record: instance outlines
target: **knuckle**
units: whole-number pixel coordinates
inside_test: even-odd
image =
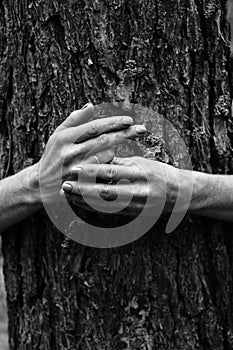
[[[88,133],[90,136],[95,135],[97,134],[98,130],[97,123],[95,122],[90,122],[88,125]]]
[[[129,128],[125,130],[124,133],[126,138],[128,138],[132,137],[132,130],[133,129]]]
[[[101,191],[101,197],[106,200],[114,200],[116,198],[116,194],[111,190],[109,185],[105,185]]]
[[[115,168],[111,166],[108,166],[105,171],[105,175],[108,180],[113,180],[115,178],[116,174]]]
[[[115,121],[111,124],[111,128],[112,130],[119,129],[119,122]]]
[[[122,159],[119,157],[114,156],[114,160],[113,158],[114,164],[121,165],[125,165]]]
[[[101,196],[104,198],[109,198],[110,192],[109,187],[107,184],[106,187],[105,185],[101,191]]]
[[[128,159],[130,158],[127,158],[123,160],[120,165],[123,165],[127,167],[132,167],[134,165],[131,160]]]
[[[103,134],[99,136],[97,140],[97,143],[101,145],[106,144],[108,140],[108,136],[105,134]]]
[[[75,111],[71,112],[67,119],[69,118],[73,118],[75,115],[76,117],[77,111],[76,109]]]
[[[117,121],[113,119],[108,120],[107,125],[106,123],[106,128],[110,131],[112,130],[119,129],[119,123],[117,123]]]

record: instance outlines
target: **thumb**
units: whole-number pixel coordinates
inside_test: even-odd
[[[72,127],[75,127],[88,122],[93,116],[94,112],[94,107],[92,103],[87,103],[82,109],[73,111],[69,116],[58,128],[59,130],[64,129]]]

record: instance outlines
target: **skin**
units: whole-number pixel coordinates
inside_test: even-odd
[[[96,164],[91,166],[85,163],[81,166],[77,166],[71,169],[72,176],[76,176],[76,181],[65,182],[63,185],[63,190],[68,200],[77,205],[81,205],[88,210],[98,207],[103,212],[111,200],[111,208],[125,215],[126,212],[121,208],[127,206],[127,211],[127,215],[134,215],[140,212],[144,208],[145,200],[150,197],[143,215],[154,216],[160,205],[165,203],[163,213],[171,212],[177,200],[178,192],[179,194],[179,203],[176,207],[176,213],[186,212],[216,219],[220,219],[233,222],[233,193],[232,189],[233,181],[233,176],[229,175],[214,175],[191,171],[178,169],[166,164],[155,161],[148,160],[140,157],[133,157],[131,158],[114,158],[111,164]],[[88,198],[88,207],[83,198]],[[122,178],[128,181],[129,182],[122,182]],[[99,200],[97,196],[101,197],[103,200]],[[97,177],[98,183],[95,182]]]
[[[123,210],[119,213],[130,215],[134,215],[142,209],[144,205],[146,197],[149,197],[149,205],[144,214],[153,216],[158,205],[161,201],[165,202],[164,208],[164,212],[171,212],[175,206],[176,212],[187,211],[192,214],[196,214],[216,219],[220,219],[233,222],[233,193],[232,188],[233,180],[233,176],[229,175],[214,175],[188,171],[176,169],[168,165],[140,158],[130,159],[114,159],[112,165],[102,166],[98,165],[91,167],[87,165],[80,168],[73,168],[71,172],[73,176],[78,176],[83,181],[64,183],[61,195],[64,195],[76,205],[83,205],[88,210],[97,205],[103,211],[111,199],[111,207],[117,210],[121,210],[123,206],[127,204],[127,213]],[[233,0],[227,0],[227,19],[230,25],[231,35],[230,48],[233,53]],[[124,179],[131,181],[132,185],[119,183],[123,178]],[[100,182],[104,182],[104,184],[95,184],[95,179],[97,175]],[[97,194],[106,200],[106,203],[97,199]],[[180,197],[179,204],[177,207],[177,199],[178,193]],[[88,197],[88,207],[83,197]],[[192,193],[190,198],[190,189],[191,187]],[[118,182],[117,186],[114,182]]]
[[[141,135],[147,130],[142,126],[133,126],[133,122],[132,118],[119,116],[91,121],[90,120],[93,116],[94,108],[92,104],[87,104],[83,109],[75,111],[57,128],[50,138],[47,144],[43,155],[40,162],[10,177],[0,181],[0,234],[11,226],[33,214],[42,208],[44,203],[53,203],[58,198],[57,185],[63,176],[63,181],[69,179],[72,167],[76,164],[94,164],[98,162],[103,163],[108,163],[114,158],[113,145],[122,143],[128,139],[132,139]],[[43,193],[47,193],[42,198],[40,189],[43,185]]]
[[[233,221],[233,193],[232,188],[233,176],[225,175],[212,175],[178,169],[166,164],[138,157],[124,158],[115,158],[112,148],[115,145],[142,135],[145,131],[144,126],[133,126],[133,120],[128,117],[115,117],[90,121],[93,116],[93,105],[89,104],[84,109],[73,112],[55,131],[48,141],[45,151],[40,162],[0,182],[0,232],[33,214],[42,208],[44,203],[53,203],[58,197],[57,185],[62,179],[63,185],[60,194],[64,196],[75,205],[91,210],[96,207],[103,211],[109,208],[109,201],[111,201],[111,208],[123,215],[136,215],[144,208],[146,199],[150,198],[143,213],[149,216],[154,216],[161,204],[164,208],[163,212],[171,212],[175,206],[176,212],[185,212],[228,221]],[[40,188],[42,184],[45,195],[42,201]],[[180,200],[177,206],[178,193]],[[127,206],[127,210],[121,209]],[[84,198],[88,199],[88,204]],[[191,188],[191,197],[189,197]]]

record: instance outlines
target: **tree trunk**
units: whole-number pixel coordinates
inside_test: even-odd
[[[1,0],[0,5],[0,172],[1,178],[10,175],[35,162],[40,158],[49,135],[69,113],[89,101],[95,104],[118,100],[123,90],[128,91],[130,101],[152,108],[172,122],[182,131],[190,150],[194,169],[207,172],[230,174],[233,170],[233,129],[231,105],[233,91],[230,54],[228,45],[229,27],[226,21],[226,1],[200,0],[179,1],[163,0],[84,0],[54,1]],[[223,222],[188,216],[172,234],[165,234],[166,218],[162,218],[149,232],[134,243],[114,249],[99,249],[86,247],[70,240],[57,230],[44,212],[40,213],[16,226],[3,235],[4,268],[8,305],[10,350],[37,349],[115,350],[124,349],[164,350],[181,349],[233,349],[233,343],[233,245],[232,226]],[[157,160],[152,141],[150,146],[153,157]]]

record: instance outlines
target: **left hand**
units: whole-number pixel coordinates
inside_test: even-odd
[[[43,155],[39,163],[39,167],[40,193],[43,204],[47,203],[52,205],[57,198],[61,187],[62,181],[68,180],[70,170],[75,164],[94,163],[106,163],[112,161],[115,152],[111,149],[114,145],[123,143],[130,139],[138,137],[146,132],[145,126],[133,125],[133,120],[131,117],[117,116],[101,119],[91,120],[94,115],[94,106],[89,103],[80,110],[74,111],[54,132],[50,137],[47,144]]]
[[[109,213],[108,208],[111,207],[117,214],[130,215],[134,216],[143,210],[145,215],[154,216],[157,210],[163,206],[165,212],[170,212],[175,204],[177,198],[179,169],[169,165],[155,161],[149,160],[139,157],[134,157],[130,158],[114,158],[111,164],[105,164],[101,165],[97,164],[85,164],[81,166],[74,167],[71,171],[73,176],[78,176],[78,181],[68,181],[72,189],[70,192],[65,192],[67,199],[77,206],[81,206],[87,209],[96,211],[96,208],[103,212]],[[67,183],[63,183],[63,190],[66,191]]]

